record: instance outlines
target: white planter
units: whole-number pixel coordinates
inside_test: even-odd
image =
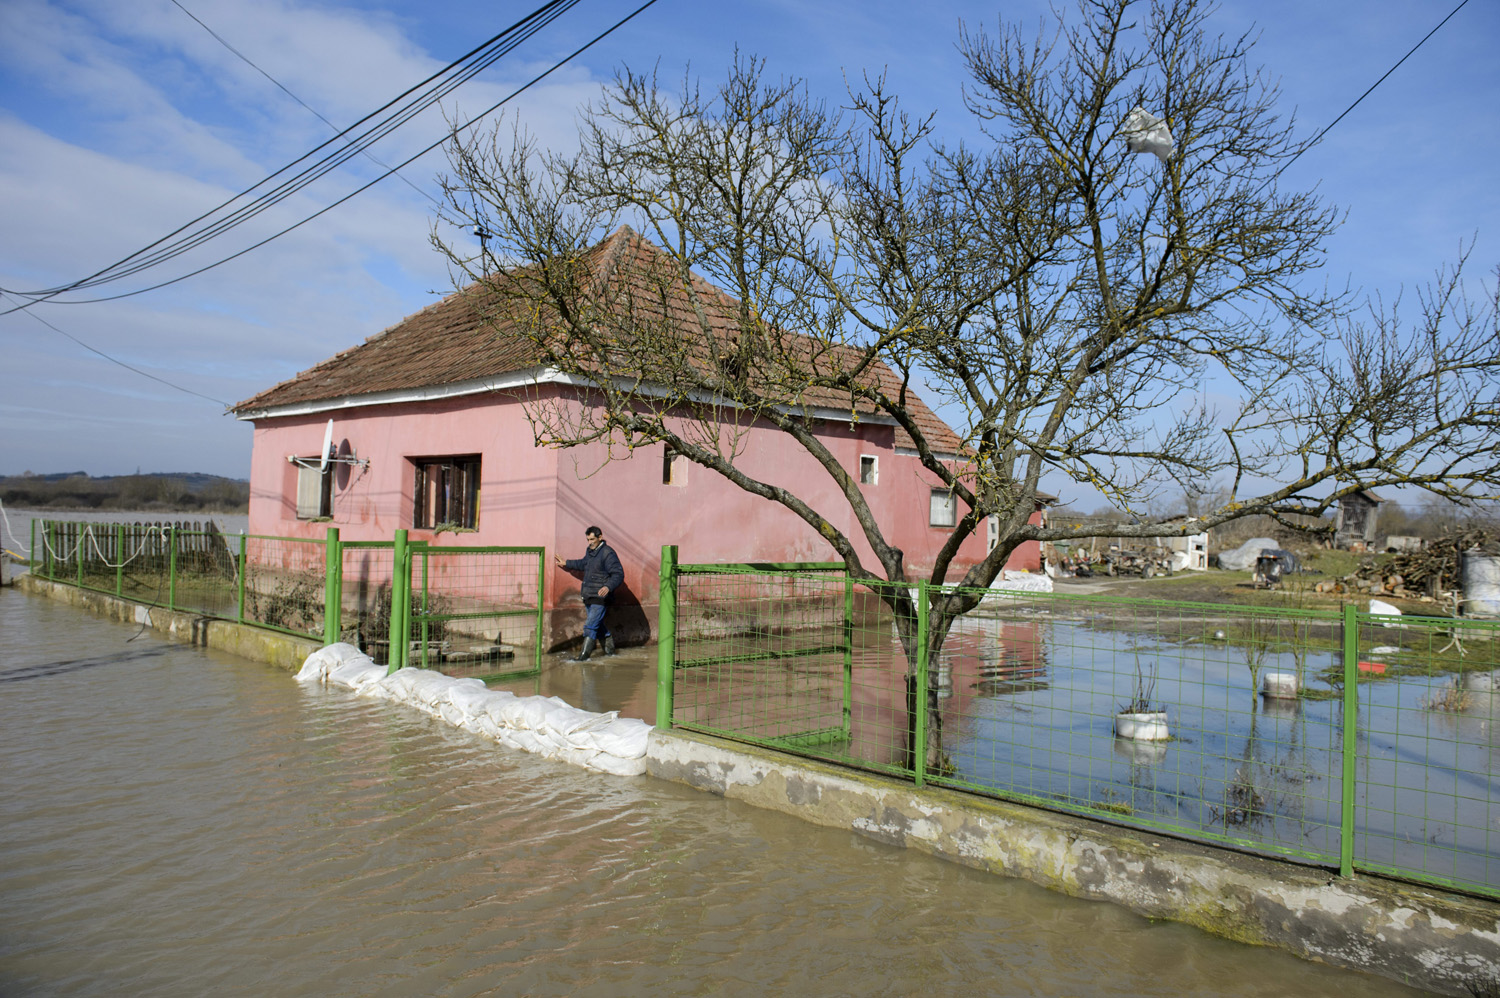
[[[1263,677],[1262,693],[1268,697],[1282,699],[1295,699],[1298,695],[1298,686],[1296,674],[1287,672],[1268,672]]]
[[[1122,712],[1115,715],[1115,732],[1118,737],[1143,741],[1166,741],[1169,737],[1167,714],[1166,710],[1146,713],[1136,713]]]

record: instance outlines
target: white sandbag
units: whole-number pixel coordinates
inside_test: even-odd
[[[436,706],[447,701],[455,680],[441,673],[414,668],[416,675],[412,682],[411,696],[414,701],[432,707]]]
[[[548,748],[537,737],[533,731],[526,729],[511,729],[506,741],[516,747],[535,754],[542,754]]]
[[[526,701],[533,698],[511,697],[512,698],[490,702],[485,710],[499,725],[512,730],[529,728],[528,718],[530,713]]]
[[[314,651],[308,656],[296,677],[297,681],[324,681],[330,670],[351,660],[368,657],[356,647],[347,643],[340,642],[324,646]]]
[[[463,727],[474,734],[491,739],[498,739],[501,729],[487,713],[481,713],[474,715],[466,716]]]
[[[652,726],[639,719],[631,718],[616,718],[606,725],[580,733],[579,740],[606,754],[623,759],[638,758],[644,756]]]
[[[594,713],[569,706],[553,707],[543,713],[541,728],[555,733],[564,738],[568,737],[572,731],[585,725],[597,717]]]
[[[479,686],[457,685],[449,691],[449,701],[462,715],[470,717],[485,713],[487,706],[494,694],[481,684]]]
[[[590,767],[604,773],[621,776],[635,776],[644,774],[646,770],[646,761],[644,757],[636,758],[622,758],[601,752],[590,762]]]
[[[414,700],[413,693],[415,685],[423,674],[422,670],[407,667],[390,674],[380,680],[378,684],[387,699],[406,701]]]
[[[1398,616],[1402,615],[1401,609],[1393,605],[1377,599],[1370,599],[1369,613],[1373,614]]]
[[[558,760],[586,768],[593,768],[593,763],[600,754],[596,750],[576,747],[568,747],[557,752],[552,757]]]
[[[367,655],[361,654],[332,668],[327,674],[326,679],[328,683],[338,685],[357,690],[382,678],[386,671],[386,667],[377,665]]]
[[[437,717],[453,727],[462,728],[467,718],[465,714],[451,703],[440,703],[434,707]]]

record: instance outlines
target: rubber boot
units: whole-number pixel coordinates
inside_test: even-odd
[[[612,634],[606,634],[603,639],[603,651],[605,656],[612,657],[616,655],[616,646]]]
[[[586,636],[583,642],[582,647],[578,655],[576,656],[575,661],[587,661],[593,653],[597,643],[595,638]]]

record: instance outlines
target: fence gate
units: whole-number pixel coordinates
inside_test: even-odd
[[[400,636],[397,631],[400,622],[392,620],[392,668],[407,665],[440,670],[446,674],[491,680],[540,673],[542,652],[544,548],[536,547],[469,547],[435,546],[420,542],[404,546],[401,577],[411,611]]]

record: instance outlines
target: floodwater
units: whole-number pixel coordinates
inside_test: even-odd
[[[256,663],[161,641],[153,634],[0,588],[0,803],[0,995],[109,995],[904,995],[943,989],[988,995],[1414,995],[1393,983],[1219,940],[1178,925],[1153,924],[1111,905],[1083,902],[648,778],[614,779],[507,750],[401,707],[295,683],[289,675]]]

